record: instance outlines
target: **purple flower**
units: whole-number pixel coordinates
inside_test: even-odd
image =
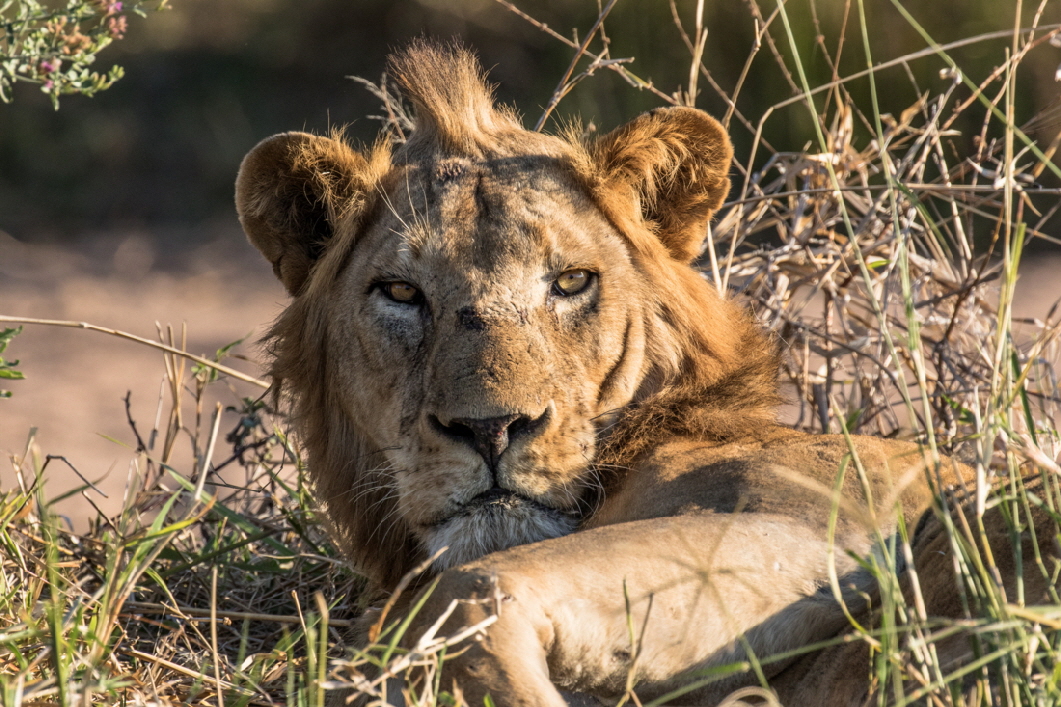
[[[121,12],[123,8],[123,2],[120,0],[93,0],[94,3],[103,11],[106,16],[111,16]]]
[[[123,16],[117,17],[110,17],[107,22],[108,32],[113,39],[122,39],[127,29],[127,19]]]

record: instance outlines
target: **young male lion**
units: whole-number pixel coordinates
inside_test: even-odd
[[[387,592],[417,563],[446,547],[431,569],[442,576],[411,631],[430,626],[455,598],[462,601],[446,626],[470,625],[496,612],[499,619],[466,652],[446,663],[444,686],[457,682],[471,705],[489,693],[497,705],[564,705],[558,688],[613,699],[625,694],[630,676],[644,700],[684,684],[687,673],[756,656],[763,678],[750,671],[688,691],[680,702],[712,706],[737,687],[767,680],[785,705],[860,705],[871,692],[868,647],[860,642],[785,660],[764,659],[840,634],[850,625],[839,599],[863,623],[871,622],[872,580],[855,559],[877,551],[874,532],[892,533],[899,513],[912,525],[931,501],[928,478],[950,485],[964,470],[946,460],[932,462],[914,444],[858,437],[853,461],[843,438],[801,434],[775,423],[778,363],[775,343],[689,264],[701,251],[708,221],[727,195],[732,149],[720,123],[696,109],[655,110],[589,143],[524,130],[513,112],[495,106],[474,57],[461,50],[421,44],[392,59],[390,71],[417,107],[417,129],[393,152],[385,141],[359,153],[339,139],[286,132],[263,141],[244,159],[235,194],[242,225],[294,299],[271,331],[272,375],[286,396],[306,451],[315,490],[337,540],[356,568]],[[951,549],[931,522],[914,547],[928,613],[962,615],[951,572],[924,571]],[[1045,579],[1025,577],[1026,597],[1044,593]],[[969,646],[958,637],[943,662],[961,660]],[[1017,569],[1003,566],[1011,585]]]

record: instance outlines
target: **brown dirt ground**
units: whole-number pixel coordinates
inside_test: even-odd
[[[246,336],[236,352],[255,359],[257,341],[285,304],[286,296],[263,259],[237,235],[182,255],[180,270],[164,270],[148,241],[134,235],[109,244],[110,257],[51,246],[26,246],[0,232],[0,315],[83,321],[157,340],[156,321],[179,332],[187,324],[187,351],[211,357],[218,348]],[[164,367],[161,351],[93,331],[31,325],[9,346],[5,359],[19,359],[27,380],[4,383],[14,396],[0,401],[0,489],[9,489],[17,482],[6,456],[24,454],[30,427],[37,427],[37,441],[43,454],[64,455],[88,479],[96,481],[109,498],[92,497],[107,514],[119,510],[131,459],[134,439],[126,420],[124,395],[132,390],[132,414],[143,434],[150,430],[155,419]],[[61,464],[50,465],[46,476],[49,497],[79,485],[76,475]],[[216,399],[227,405],[238,403],[239,395],[257,397],[263,391],[244,383],[230,391],[215,385]],[[77,525],[91,512],[85,501],[75,497],[61,507]],[[225,363],[253,375],[262,375],[256,362],[229,359]],[[176,457],[177,468],[186,468],[191,455],[186,448]],[[238,419],[230,412],[222,420],[222,432]],[[186,416],[195,413],[189,404],[184,406]]]

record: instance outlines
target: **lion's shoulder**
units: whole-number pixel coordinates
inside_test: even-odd
[[[776,425],[750,430],[746,436],[722,444],[693,439],[669,440],[645,452],[633,467],[610,488],[589,527],[644,519],[704,512],[725,513],[760,513],[806,519],[809,523],[823,525],[834,511],[854,523],[862,523],[869,514],[891,514],[898,503],[907,519],[912,521],[924,510],[932,497],[925,470],[933,471],[937,465],[928,449],[912,442],[860,436],[814,435]],[[971,478],[972,470],[947,456],[937,457],[939,478],[946,486]]]

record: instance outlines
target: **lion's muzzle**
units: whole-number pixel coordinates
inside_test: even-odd
[[[441,422],[436,415],[429,415],[430,426],[442,436],[463,443],[469,444],[486,462],[492,473],[496,474],[500,457],[516,439],[528,439],[538,435],[547,425],[549,420],[549,409],[534,418],[525,414],[512,414],[487,418],[454,418],[445,423]]]

